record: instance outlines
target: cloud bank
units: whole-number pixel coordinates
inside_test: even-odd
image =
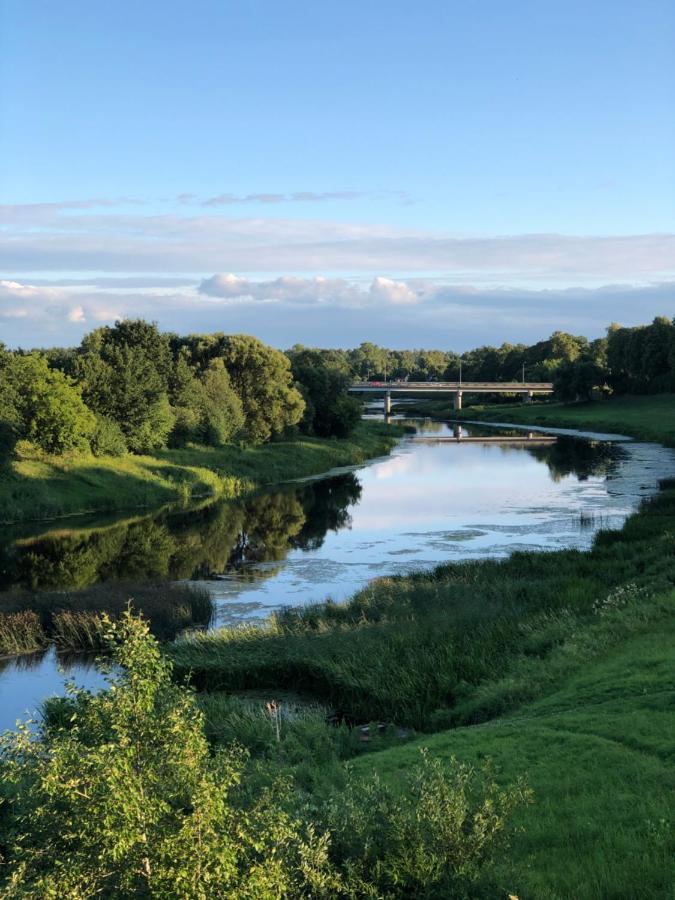
[[[95,205],[119,203],[123,200],[95,201],[0,206],[0,270],[15,277],[23,273],[52,272],[83,272],[125,275],[150,273],[160,276],[220,271],[282,273],[316,272],[385,274],[396,278],[439,272],[454,280],[496,284],[503,283],[562,285],[621,280],[629,282],[675,278],[675,234],[580,236],[545,234],[498,236],[451,236],[423,230],[395,228],[385,225],[284,218],[247,218],[220,215],[148,214],[95,209]]]
[[[220,208],[244,202],[261,206],[355,198],[356,192],[292,194],[217,195],[204,199],[185,194],[173,199],[174,211],[149,214],[146,200],[123,197],[0,206],[0,341],[21,346],[76,343],[86,330],[122,317],[143,316],[175,331],[248,331],[280,347],[299,342],[336,346],[372,340],[398,347],[418,345],[463,349],[476,344],[539,340],[558,328],[598,336],[613,319],[632,325],[675,310],[675,234],[585,236],[545,234],[466,236],[370,223],[282,217],[225,215]]]
[[[188,289],[166,287],[151,290],[90,287],[83,283],[66,289],[9,281],[0,282],[0,340],[16,347],[76,343],[87,330],[123,318],[141,317],[158,321],[163,328],[183,333],[216,331],[252,333],[282,349],[297,342],[325,346],[354,346],[366,339],[394,347],[424,346],[460,350],[484,343],[533,342],[561,329],[596,337],[614,320],[629,325],[649,321],[654,315],[675,313],[675,282],[643,286],[609,285],[597,288],[539,289],[490,288],[413,279],[405,282],[380,276],[364,283],[338,278],[302,278],[286,276],[271,280],[254,280],[230,274],[217,274]]]

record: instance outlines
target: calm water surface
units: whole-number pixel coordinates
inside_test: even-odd
[[[285,485],[238,503],[217,502],[190,509],[171,509],[123,520],[66,522],[67,530],[23,529],[0,532],[0,588],[56,589],[114,579],[192,579],[206,584],[216,603],[216,625],[265,618],[276,609],[330,598],[344,600],[374,577],[407,572],[454,560],[504,557],[514,551],[589,546],[598,527],[618,528],[644,497],[657,490],[658,478],[675,476],[675,453],[659,445],[562,437],[546,442],[494,443],[496,435],[526,437],[521,433],[463,427],[463,436],[492,438],[492,442],[452,441],[453,428],[441,423],[416,421],[417,434],[404,440],[391,455],[354,470],[339,471],[323,478]],[[57,654],[49,652],[0,662],[0,729],[10,727],[49,694],[63,690]],[[87,687],[96,688],[102,680],[89,660],[62,659],[67,675]]]

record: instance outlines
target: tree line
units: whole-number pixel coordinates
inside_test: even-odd
[[[408,379],[412,381],[457,380],[472,381],[552,381],[561,400],[586,399],[595,392],[640,393],[675,390],[675,325],[670,318],[658,317],[649,325],[628,328],[611,324],[605,337],[590,341],[586,337],[559,331],[533,345],[504,343],[498,347],[484,345],[463,354],[442,350],[392,350],[367,342],[349,350],[308,348],[297,344],[285,353],[246,335],[207,334],[182,336],[160,331],[156,324],[138,320],[120,321],[87,334],[77,348],[54,348],[43,351],[9,351],[0,343],[0,449],[6,460],[17,440],[26,439],[47,453],[92,452],[98,455],[146,453],[190,443],[217,446],[236,440],[259,444],[297,431],[324,437],[347,437],[360,417],[360,403],[346,393],[352,380]]]
[[[329,366],[359,380],[457,381],[461,379],[465,381],[552,381],[560,400],[588,399],[596,390],[608,393],[651,393],[675,390],[675,322],[667,317],[656,317],[650,325],[627,327],[613,324],[608,327],[606,336],[594,340],[557,330],[549,338],[530,345],[505,343],[498,346],[483,345],[462,354],[441,350],[392,350],[366,341],[351,350],[326,349],[312,352]],[[297,345],[289,351],[291,357],[306,350]]]
[[[323,436],[347,436],[359,419],[360,404],[346,394],[350,379],[310,352],[291,357],[250,336],[217,334],[181,336],[160,331],[157,325],[140,320],[127,320],[94,330],[76,348],[10,352],[0,343],[0,442],[6,458],[17,440],[26,439],[47,453],[90,452],[100,455],[121,455],[127,452],[146,453],[190,443],[218,446],[234,440],[260,444],[296,430]]]

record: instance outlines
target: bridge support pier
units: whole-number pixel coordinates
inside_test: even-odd
[[[524,403],[529,404],[533,403],[533,391],[528,391],[526,395],[524,395]]]
[[[391,415],[391,391],[386,391],[384,399],[384,415],[388,417]]]
[[[462,391],[459,390],[454,393],[453,402],[453,406],[455,411],[462,411]]]

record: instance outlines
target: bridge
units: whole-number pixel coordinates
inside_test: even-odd
[[[384,396],[384,409],[387,416],[391,411],[391,396],[401,394],[417,394],[452,395],[454,410],[462,410],[462,398],[464,393],[481,394],[497,393],[522,395],[526,403],[532,402],[534,394],[549,395],[553,393],[553,384],[549,382],[425,382],[388,381],[390,382],[354,382],[348,390],[353,393],[366,394],[378,394]]]

